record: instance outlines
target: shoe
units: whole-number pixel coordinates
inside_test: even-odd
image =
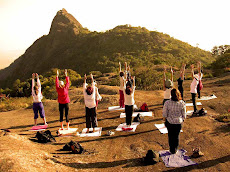
[[[200,151],[200,148],[196,148],[194,149],[193,150],[193,154],[191,156],[192,158],[196,158],[200,157],[204,155],[204,153]]]
[[[116,134],[110,130],[110,131],[107,132],[107,135],[110,136]]]

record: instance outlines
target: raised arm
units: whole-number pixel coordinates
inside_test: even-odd
[[[182,64],[180,75],[181,79],[184,80],[184,76],[186,64]]]
[[[165,72],[166,74],[166,67],[164,66],[163,79],[163,88],[164,92],[166,89],[165,86],[166,76]]]
[[[200,60],[197,64],[198,66],[198,73],[201,78],[201,64]]]
[[[39,76],[36,72],[37,84],[38,88],[41,88],[41,85],[40,81]]]
[[[69,78],[67,74],[67,69],[65,69],[65,71],[66,83],[65,88],[69,88],[70,84],[69,82]]]
[[[171,71],[170,69],[171,75],[171,80],[173,83],[173,70],[171,65]]]
[[[121,63],[119,61],[119,72],[121,72]]]
[[[135,75],[133,78],[133,87],[135,87]]]
[[[92,73],[90,74],[92,85],[93,86],[94,85],[94,81]]]
[[[194,77],[194,65],[192,63],[191,68],[191,73],[193,79]]]
[[[32,95],[34,91],[35,80],[34,82],[35,74],[33,72],[32,77]]]
[[[56,83],[55,81],[56,87],[57,90],[59,87],[59,80],[58,76],[59,78],[59,73],[57,69]]]
[[[124,76],[125,82],[127,79],[127,62],[125,62],[125,67]]]

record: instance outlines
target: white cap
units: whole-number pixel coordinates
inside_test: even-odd
[[[64,82],[63,81],[59,81],[59,85],[64,86]]]

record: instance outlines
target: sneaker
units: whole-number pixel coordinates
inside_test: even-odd
[[[191,156],[192,158],[196,158],[200,157],[204,155],[204,153],[200,151],[200,148],[196,148],[194,149],[193,150],[193,154]]]

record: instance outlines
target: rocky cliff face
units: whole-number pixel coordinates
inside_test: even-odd
[[[49,35],[63,34],[63,33],[66,34],[68,33],[71,37],[72,36],[79,34],[80,30],[84,29],[83,28],[81,24],[70,14],[64,9],[58,11],[52,22],[50,30]]]
[[[52,67],[59,66],[58,64],[61,64],[65,56],[59,57],[59,55],[64,53],[67,45],[72,43],[76,38],[76,37],[80,32],[84,31],[86,32],[87,30],[83,28],[81,24],[70,14],[64,9],[58,11],[52,22],[49,34],[45,35],[38,39],[28,48],[24,54],[17,59],[8,67],[4,69],[0,70],[0,87],[10,86],[11,83],[15,81],[15,79],[19,79],[23,80],[29,78],[31,74],[36,71],[39,73],[42,73],[48,70]]]

